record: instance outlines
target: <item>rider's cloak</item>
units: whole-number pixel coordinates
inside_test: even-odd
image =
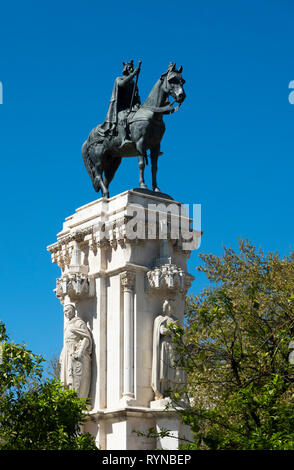
[[[114,83],[114,84],[110,101],[107,114],[105,120],[102,124],[98,126],[99,130],[103,134],[110,132],[116,127],[118,118],[118,103],[119,85],[120,77],[117,77]]]
[[[106,117],[103,123],[94,128],[89,135],[87,144],[90,145],[95,142],[99,141],[103,142],[105,136],[113,133],[117,127],[119,118],[118,117],[118,112],[128,110],[130,106],[134,87],[135,86],[134,98],[132,107],[136,105],[140,104],[140,98],[138,92],[138,88],[132,80],[123,86],[122,87],[120,83],[124,77],[117,77],[114,83],[110,101]]]
[[[107,133],[111,133],[116,127],[118,123],[118,115],[119,111],[129,111],[131,105],[133,109],[133,107],[141,104],[137,85],[131,80],[123,85],[119,83],[123,81],[123,77],[117,77],[114,84],[110,101],[107,114],[105,120],[97,129],[103,136]],[[133,95],[133,102],[131,103],[132,99]]]

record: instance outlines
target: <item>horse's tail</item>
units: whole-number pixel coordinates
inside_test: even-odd
[[[88,148],[88,143],[86,140],[83,145],[81,151],[84,163],[92,182],[95,191],[98,192],[101,188],[97,177],[96,177],[94,164],[92,160],[89,155]]]

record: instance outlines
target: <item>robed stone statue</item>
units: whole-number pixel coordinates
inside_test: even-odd
[[[70,389],[75,389],[79,398],[84,398],[88,397],[89,393],[91,377],[91,364],[92,342],[92,335],[85,322],[80,318],[76,316],[76,307],[72,304],[67,304],[64,308],[64,312],[65,316],[68,320],[65,327],[64,338],[64,346],[60,358],[61,373],[60,378],[63,384]]]
[[[172,337],[167,325],[177,320],[174,315],[174,300],[166,300],[163,304],[163,314],[156,317],[153,330],[153,348],[152,371],[152,388],[155,394],[155,399],[157,400],[165,398],[169,389],[173,388],[177,384],[182,381],[182,373],[176,366],[176,360],[174,348],[172,342]]]

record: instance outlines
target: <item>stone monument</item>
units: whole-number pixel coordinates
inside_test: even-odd
[[[90,407],[84,429],[95,436],[97,446],[105,450],[144,449],[177,449],[179,442],[177,438],[187,434],[188,430],[184,429],[176,409],[168,406],[167,389],[184,380],[182,372],[175,367],[173,348],[167,331],[170,321],[183,322],[186,294],[194,278],[187,272],[187,259],[193,249],[197,248],[200,233],[191,230],[191,221],[182,204],[159,191],[156,182],[156,172],[163,127],[162,114],[173,112],[172,104],[167,104],[167,94],[171,93],[180,103],[184,98],[182,73],[172,63],[155,88],[161,90],[156,100],[147,100],[146,108],[141,108],[136,81],[132,82],[133,77],[138,77],[140,67],[134,71],[132,63],[124,64],[124,75],[133,86],[132,97],[129,89],[121,99],[122,79],[115,84],[111,102],[105,122],[94,130],[83,147],[83,157],[94,187],[103,197],[76,209],[75,213],[65,219],[61,232],[57,234],[57,242],[48,247],[53,263],[57,263],[61,270],[61,276],[57,279],[55,293],[63,306],[65,315],[64,346],[61,356],[61,379],[66,386],[75,388],[79,396],[89,397]],[[129,190],[109,198],[108,187],[122,157],[139,155],[140,188]],[[151,161],[153,158],[153,192],[146,189],[142,176],[142,163],[147,159],[146,150],[151,148]],[[143,436],[150,427],[170,429],[171,437],[154,439]],[[139,140],[138,122],[135,116],[141,111],[141,136]]]

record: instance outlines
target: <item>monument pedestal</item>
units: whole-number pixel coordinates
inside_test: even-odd
[[[190,230],[190,221],[181,203],[173,201],[157,193],[131,190],[108,199],[102,198],[80,207],[72,216],[66,218],[62,230],[57,236],[57,242],[49,246],[53,263],[57,263],[61,269],[61,276],[57,281],[55,292],[62,304],[74,303],[78,315],[88,326],[93,338],[90,393],[91,407],[84,430],[92,433],[101,449],[114,450],[135,449],[178,448],[178,438],[183,430],[176,410],[166,410],[161,400],[155,400],[152,384],[153,330],[155,317],[162,314],[163,301],[172,298],[177,321],[183,323],[185,296],[193,278],[187,271],[187,259],[191,250],[196,248],[200,234]],[[138,436],[137,432],[145,433],[150,427],[170,429],[174,437],[166,438],[157,443],[155,439]]]

